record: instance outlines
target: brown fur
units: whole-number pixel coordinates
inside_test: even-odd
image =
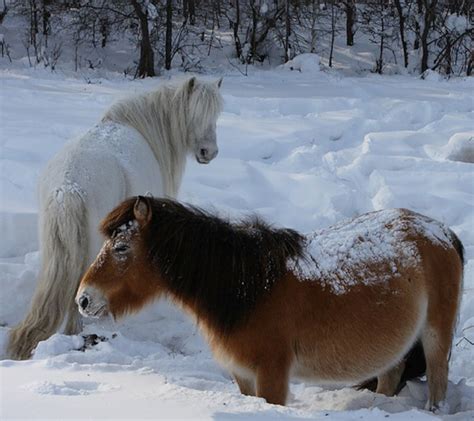
[[[357,283],[343,294],[335,294],[322,280],[302,281],[290,270],[282,270],[282,261],[290,257],[304,258],[304,237],[290,230],[276,230],[260,222],[234,225],[201,211],[164,200],[139,198],[125,202],[108,216],[101,227],[109,238],[97,260],[91,267],[81,282],[78,299],[93,286],[105,297],[109,309],[115,316],[139,309],[148,301],[164,293],[168,295],[196,318],[217,359],[232,372],[242,393],[264,397],[269,403],[282,404],[286,402],[289,377],[294,376],[313,379],[322,383],[352,383],[378,376],[378,392],[394,394],[404,370],[403,356],[420,340],[425,354],[429,389],[428,409],[433,409],[446,395],[448,357],[458,308],[462,279],[462,244],[449,230],[450,243],[441,244],[413,228],[415,218],[430,219],[406,210],[398,211],[406,239],[415,245],[419,258],[418,264],[401,263],[397,275],[384,282],[369,284]],[[171,267],[173,258],[180,263],[201,261],[204,267],[192,266],[197,278]],[[118,262],[114,248],[128,234],[130,249],[125,261]],[[134,218],[139,226],[132,234],[115,233],[119,226]],[[220,300],[241,306],[231,318],[220,310]],[[236,259],[248,259],[255,276],[244,276],[247,272],[237,270],[237,279],[232,269],[246,265],[247,261],[232,262]],[[388,262],[379,262],[370,270],[386,277]],[[243,244],[251,246],[251,239],[260,246],[251,248],[251,255],[235,249]],[[277,268],[271,272],[255,267],[255,255],[266,268],[271,263]],[[168,248],[173,252],[161,256],[159,251]],[[227,232],[226,241],[220,241],[222,232]],[[248,299],[241,299],[246,292],[252,292]],[[193,240],[185,235],[187,231],[191,232]],[[214,267],[209,267],[217,253]],[[193,247],[187,245],[186,241],[192,241]],[[228,311],[236,311],[231,304]],[[245,285],[240,289],[238,280]],[[207,283],[206,272],[211,280]]]

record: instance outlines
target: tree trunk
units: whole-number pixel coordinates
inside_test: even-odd
[[[415,22],[415,39],[413,49],[417,50],[420,48],[421,30],[419,23],[419,20],[421,15],[423,11],[423,0],[416,0],[417,6],[417,14]]]
[[[188,0],[189,12],[190,25],[195,25],[195,0]]]
[[[47,38],[49,34],[49,20],[51,15],[49,11],[47,10],[46,5],[46,0],[42,0],[42,14],[43,34],[45,38],[46,47],[47,45]]]
[[[474,51],[471,51],[470,54],[467,65],[466,74],[467,76],[471,76],[473,74],[474,66]]]
[[[107,17],[100,19],[100,32],[102,37],[101,44],[101,48],[105,48],[107,44],[108,39],[109,27],[109,23]]]
[[[3,0],[3,7],[1,12],[0,10],[0,23],[1,25],[3,21],[8,12],[8,8],[6,4],[6,0]]]
[[[435,11],[437,4],[437,0],[432,0],[431,2],[428,0],[423,0],[424,6],[424,25],[423,30],[421,34],[421,46],[422,50],[421,69],[421,73],[424,73],[428,68],[428,60],[429,56],[428,39],[430,33],[431,27],[434,21],[435,15]]]
[[[448,36],[447,43],[448,43],[447,48],[448,48],[447,55],[447,66],[446,73],[449,75],[453,73],[452,62],[452,49],[451,38],[452,37]]]
[[[39,63],[41,60],[40,54],[38,50],[37,34],[39,33],[38,24],[38,10],[36,0],[30,0],[30,44],[33,46],[35,54],[36,63]]]
[[[404,61],[404,67],[407,68],[408,66],[408,55],[407,44],[405,36],[405,17],[403,11],[403,7],[401,4],[400,0],[394,0],[395,7],[396,7],[399,19],[399,26],[400,38],[402,46]]]
[[[284,59],[285,63],[289,61],[290,59],[289,49],[290,50],[289,40],[291,32],[290,11],[290,0],[286,0],[285,9],[285,54]]]
[[[172,4],[172,0],[166,0],[166,24],[165,47],[165,67],[166,71],[171,69],[172,54],[172,10],[173,12]],[[191,19],[191,13],[190,16]]]
[[[356,11],[355,0],[347,0],[345,4],[346,12],[346,43],[349,47],[354,45],[354,27],[356,15]]]
[[[334,4],[335,0],[332,0],[331,3],[331,41],[330,50],[329,63],[329,67],[332,67],[332,63],[334,47],[335,35],[335,6]]]
[[[382,31],[380,43],[379,57],[376,68],[377,73],[382,74],[383,70],[383,62],[384,42],[384,32],[383,34],[384,28],[384,21],[382,17]]]
[[[315,54],[316,50],[316,43],[317,39],[316,22],[317,22],[316,15],[316,4],[315,0],[312,0],[311,15],[311,37],[310,52]]]
[[[242,53],[242,48],[239,36],[240,18],[240,5],[239,0],[235,0],[236,15],[236,19],[232,26],[234,39],[235,46],[237,58],[241,59]]]
[[[253,61],[256,56],[257,50],[256,36],[258,20],[257,15],[256,9],[255,2],[254,0],[251,0],[252,18],[252,27],[250,37],[250,53],[248,57],[246,59],[247,64],[249,64]]]
[[[155,76],[154,63],[154,55],[149,35],[148,20],[148,11],[143,11],[137,0],[130,0],[140,24],[141,37],[140,46],[140,57],[138,67],[136,73],[136,77],[144,78],[145,77],[151,77]]]

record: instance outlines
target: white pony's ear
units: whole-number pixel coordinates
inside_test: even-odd
[[[223,80],[223,77],[221,77],[217,82],[217,87],[220,88],[222,84]]]
[[[189,95],[192,93],[195,87],[196,83],[196,77],[191,77],[187,82],[187,91]]]
[[[149,201],[146,197],[142,196],[138,196],[134,206],[134,216],[139,225],[142,226],[146,225],[150,221],[152,216],[152,212],[151,207]]]

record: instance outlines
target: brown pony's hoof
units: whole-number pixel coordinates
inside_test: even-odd
[[[95,334],[90,334],[86,335],[81,335],[84,340],[84,343],[81,348],[77,349],[80,351],[85,352],[86,349],[90,349],[94,346],[98,345],[101,342],[106,342],[110,339],[109,338]],[[113,338],[117,335],[113,333],[112,338]]]
[[[357,390],[368,390],[375,393],[377,386],[378,383],[377,378],[372,378],[370,379],[365,381],[365,382],[355,385],[354,388]]]

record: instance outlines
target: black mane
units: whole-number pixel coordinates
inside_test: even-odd
[[[146,231],[146,238],[151,260],[172,293],[188,302],[195,303],[211,323],[222,331],[227,332],[234,327],[252,311],[257,301],[270,291],[275,283],[287,272],[286,263],[288,258],[299,257],[303,254],[304,237],[292,229],[276,229],[256,217],[234,224],[193,206],[183,205],[172,200],[145,198],[152,211],[152,218]],[[133,218],[133,207],[136,197],[128,200],[110,214],[102,226],[102,231],[109,236],[122,224]]]

